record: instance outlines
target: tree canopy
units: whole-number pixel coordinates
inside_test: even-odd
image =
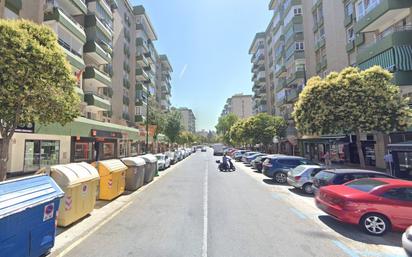
[[[173,110],[167,115],[164,130],[165,135],[166,135],[171,143],[176,143],[179,137],[179,135],[182,129],[181,120],[181,114],[179,111]]]
[[[8,148],[10,140],[19,124],[36,123],[44,124],[57,123],[64,125],[80,115],[79,108],[80,100],[75,91],[76,81],[70,66],[66,60],[65,54],[57,41],[56,35],[49,27],[22,20],[0,20],[0,118],[0,133],[2,138],[0,152],[0,180],[5,179],[8,156]]]
[[[229,144],[231,143],[230,138],[230,130],[231,128],[239,119],[235,114],[231,113],[225,116],[222,116],[219,118],[218,123],[216,126],[216,130],[219,135],[221,135],[224,142],[224,143]]]
[[[362,166],[364,166],[364,160],[361,148],[360,137],[361,133],[380,132],[388,132],[405,129],[411,116],[411,111],[408,99],[402,98],[399,87],[392,83],[392,75],[387,71],[380,67],[376,66],[361,72],[358,68],[350,67],[343,70],[339,73],[334,72],[329,74],[324,80],[319,77],[315,77],[310,79],[300,95],[295,107],[293,114],[298,129],[301,133],[318,135],[327,134],[356,133],[357,139],[359,158]]]

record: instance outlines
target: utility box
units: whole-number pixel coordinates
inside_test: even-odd
[[[64,165],[51,166],[51,176],[62,189],[66,193],[60,204],[58,222],[58,226],[65,227],[75,222],[93,211],[96,201],[97,194],[100,177],[98,171],[92,165],[82,162],[84,163],[75,163]]]
[[[104,200],[112,200],[117,197],[121,195],[125,190],[125,178],[127,167],[124,163],[117,159],[111,160],[99,161],[92,164],[98,170],[100,177],[100,182],[99,199]]]
[[[157,159],[154,155],[150,154],[145,154],[147,155],[138,156],[144,159],[146,163],[145,170],[144,182],[147,183],[148,183],[154,180],[153,179],[157,171]]]
[[[0,183],[0,256],[15,257],[38,257],[48,253],[54,245],[56,230],[56,224],[60,200],[64,195],[64,193],[51,177],[44,175],[38,175],[19,179],[7,181]]]
[[[130,157],[128,158],[123,158],[122,161],[128,168],[126,174],[126,190],[130,191],[134,191],[138,189],[143,186],[144,182],[145,168],[146,163],[144,159],[139,157]]]

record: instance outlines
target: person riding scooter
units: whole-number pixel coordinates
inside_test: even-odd
[[[225,170],[235,170],[235,168],[231,160],[227,155],[225,152],[222,158],[222,162],[223,168]]]

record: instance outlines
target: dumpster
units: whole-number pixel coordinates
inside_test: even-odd
[[[128,168],[126,174],[126,190],[133,191],[137,190],[139,188],[144,185],[145,165],[146,163],[144,159],[139,157],[131,157],[127,158],[123,158],[122,161]]]
[[[157,171],[157,159],[154,155],[150,154],[145,154],[147,155],[138,156],[142,158],[146,161],[145,171],[144,182],[147,183],[151,182],[153,179]]]
[[[98,172],[92,165],[82,162],[84,163],[75,163],[64,165],[51,166],[51,176],[62,189],[66,193],[60,204],[58,222],[58,226],[65,227],[80,219],[90,213],[94,209],[100,177]]]
[[[15,257],[37,257],[46,254],[54,245],[56,229],[56,217],[58,214],[60,200],[65,194],[54,181],[49,176],[43,175],[37,175],[3,182],[0,183],[0,256]]]
[[[125,190],[125,175],[127,168],[127,166],[117,159],[101,161],[99,161],[92,164],[98,170],[100,177],[100,182],[99,199],[104,200],[111,200],[117,197],[122,194]]]

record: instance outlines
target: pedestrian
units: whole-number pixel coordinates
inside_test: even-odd
[[[331,165],[331,161],[329,152],[326,152],[323,157],[324,159],[325,165],[328,167],[332,166]]]

